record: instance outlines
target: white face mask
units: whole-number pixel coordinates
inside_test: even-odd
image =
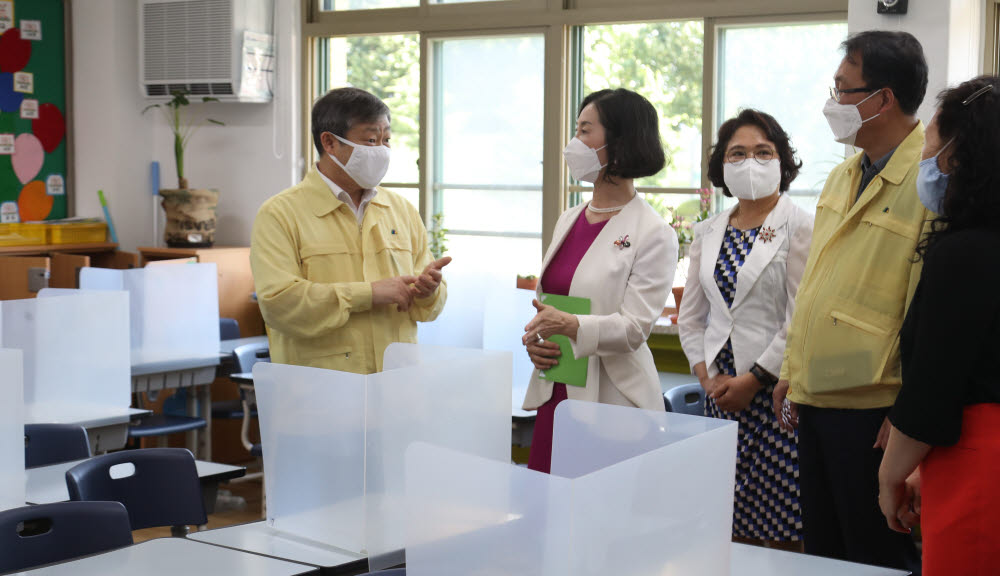
[[[597,152],[606,147],[606,145],[597,149],[593,149],[589,147],[575,136],[569,143],[563,151],[564,157],[573,178],[579,181],[593,183],[597,178],[600,172],[606,165],[602,165],[598,156]]]
[[[862,119],[857,106],[880,93],[881,89],[874,92],[857,104],[840,104],[830,97],[824,107],[823,111],[837,142],[848,145],[854,145],[857,133],[865,122],[872,120],[881,114],[877,114],[867,119]]]
[[[740,199],[755,200],[769,196],[777,190],[781,180],[781,167],[779,159],[774,158],[763,164],[758,163],[755,159],[747,158],[741,164],[723,163],[725,185],[733,196]]]
[[[371,189],[377,186],[383,179],[389,167],[390,157],[390,149],[386,146],[371,146],[355,144],[334,134],[333,136],[343,143],[354,148],[346,165],[342,163],[330,153],[330,158],[339,166],[360,186],[364,189]]]

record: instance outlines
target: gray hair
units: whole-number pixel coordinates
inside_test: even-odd
[[[321,133],[328,132],[344,138],[349,129],[357,122],[371,122],[384,115],[391,120],[389,108],[381,99],[366,91],[352,87],[344,87],[332,90],[317,100],[313,106],[311,117],[312,133],[314,144],[319,154],[323,154],[324,150],[321,141]]]

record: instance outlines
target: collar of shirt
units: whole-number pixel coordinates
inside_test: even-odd
[[[882,171],[891,159],[896,149],[895,147],[885,155],[873,163],[871,161],[867,153],[862,155],[861,164],[862,176],[857,194],[856,199],[861,195],[872,179]]]
[[[367,206],[377,193],[377,189],[364,189],[361,199],[360,205],[355,206],[354,202],[350,195],[320,171],[317,164],[317,172],[333,193],[338,199],[349,207],[355,215],[359,225],[362,223],[365,211]]]

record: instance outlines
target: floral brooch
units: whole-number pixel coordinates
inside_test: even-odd
[[[763,242],[767,243],[774,239],[776,235],[775,231],[772,227],[768,226],[762,228],[758,234],[758,238]]]
[[[629,241],[629,235],[627,234],[616,239],[613,244],[621,250],[630,247],[631,245]]]

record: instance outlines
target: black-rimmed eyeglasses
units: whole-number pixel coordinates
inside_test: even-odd
[[[836,103],[840,103],[842,95],[847,94],[871,92],[875,90],[869,87],[865,87],[846,89],[840,89],[835,86],[830,86],[830,95]]]

